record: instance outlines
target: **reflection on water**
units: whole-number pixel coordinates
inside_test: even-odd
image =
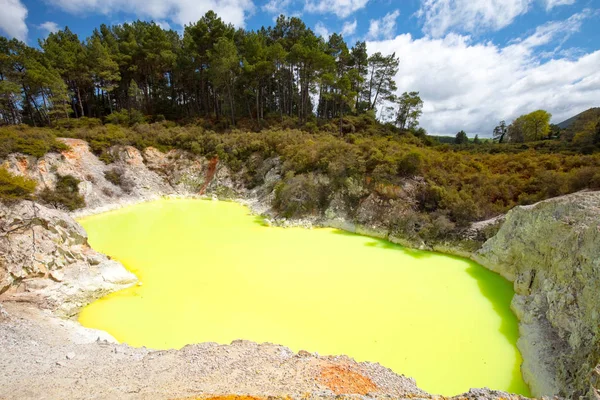
[[[161,200],[82,219],[93,247],[119,260],[138,276],[143,284],[108,296],[86,307],[80,315],[81,323],[89,327],[106,330],[122,342],[159,349],[178,348],[191,343],[210,341],[226,343],[239,339],[282,344],[298,351],[302,349],[321,354],[346,354],[360,361],[373,361],[416,379],[418,385],[429,392],[453,395],[477,386],[528,394],[519,372],[521,359],[515,345],[518,333],[516,319],[509,307],[513,293],[510,283],[499,276],[470,261],[428,252],[410,250],[385,241],[330,229],[275,228],[266,226],[261,219],[250,215],[245,207],[234,203],[188,200]]]

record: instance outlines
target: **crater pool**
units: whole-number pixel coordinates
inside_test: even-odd
[[[120,261],[140,278],[141,284],[104,297],[83,309],[78,319],[84,326],[108,331],[120,342],[157,349],[180,348],[188,344],[208,341],[226,343],[239,339],[282,344],[297,352],[302,349],[321,354],[345,354],[359,361],[378,362],[398,373],[414,377],[420,387],[432,393],[455,395],[474,387],[485,387],[529,395],[520,373],[521,358],[516,346],[518,335],[517,321],[509,307],[513,292],[511,284],[499,276],[470,261],[429,252],[410,250],[385,241],[336,230],[268,227],[241,205],[235,203],[194,200],[159,200],[81,219],[92,247]]]

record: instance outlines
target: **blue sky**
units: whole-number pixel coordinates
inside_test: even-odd
[[[452,134],[464,128],[470,135],[479,134],[488,137],[497,122],[502,119],[509,121],[521,114],[543,108],[554,114],[553,122],[558,122],[592,106],[600,106],[600,0],[125,0],[0,0],[0,32],[7,37],[16,37],[33,46],[50,31],[68,26],[84,39],[101,23],[114,24],[140,19],[153,21],[181,32],[184,24],[195,21],[209,9],[213,9],[226,21],[252,30],[271,24],[279,13],[299,16],[318,33],[325,36],[332,32],[343,32],[348,42],[367,40],[370,51],[395,52],[402,59],[397,80],[400,92],[418,90],[426,103],[421,123],[430,133]]]

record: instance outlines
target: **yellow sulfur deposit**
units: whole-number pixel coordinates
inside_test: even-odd
[[[499,276],[470,261],[433,253],[410,250],[384,241],[331,229],[315,229],[267,227],[243,206],[235,203],[194,200],[160,200],[81,219],[93,247],[120,261],[139,277],[141,284],[110,295],[86,307],[79,317],[84,326],[107,331],[121,342],[158,349],[181,348],[187,344],[211,341],[225,344],[237,339],[282,344],[297,352],[302,349],[323,355],[344,354],[361,361],[378,362],[396,372],[415,378],[421,388],[432,393],[456,395],[476,386],[528,394],[520,373],[521,358],[515,344],[518,336],[517,320],[508,307],[513,294],[511,284]]]

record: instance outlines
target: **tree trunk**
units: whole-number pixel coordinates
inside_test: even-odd
[[[48,108],[45,94],[43,90],[42,91],[42,97],[45,111],[46,110],[48,110]],[[51,123],[51,121],[48,113],[46,113],[46,118],[48,122],[49,125],[53,125]]]
[[[261,118],[259,110],[260,105],[259,104],[259,88],[257,85],[256,92],[256,110],[257,122],[259,129],[262,125],[261,122]]]
[[[81,117],[85,116],[84,111],[83,105],[82,103],[80,89],[78,85],[77,87],[77,99],[79,107],[80,114],[79,117]]]
[[[230,83],[227,87],[228,89],[230,108],[232,125],[234,126],[236,125],[235,118],[235,114],[233,98],[231,89],[231,85]]]
[[[105,92],[107,93],[107,97],[109,105],[109,109],[111,114],[113,113],[111,97],[110,96],[110,91]]]
[[[343,136],[343,113],[341,107],[340,110],[340,121],[339,123],[340,135]]]

